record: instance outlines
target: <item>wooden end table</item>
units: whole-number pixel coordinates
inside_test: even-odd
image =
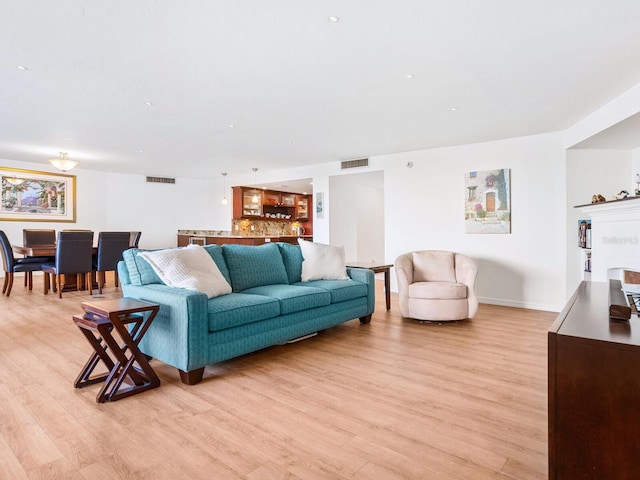
[[[386,304],[386,309],[390,310],[391,299],[390,292],[390,268],[394,265],[371,262],[347,262],[347,267],[366,268],[371,270],[375,273],[384,273],[385,290]]]
[[[147,357],[139,350],[138,345],[160,309],[158,305],[144,301],[127,298],[109,300],[83,302],[81,305],[85,313],[73,316],[73,320],[95,350],[74,382],[75,389],[105,381],[104,385],[95,398],[100,403],[116,400],[160,386],[160,381],[148,362]],[[101,360],[110,372],[91,378],[94,370]]]

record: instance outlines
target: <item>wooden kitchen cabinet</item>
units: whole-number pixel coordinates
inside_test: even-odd
[[[309,195],[295,195],[295,217],[297,221],[305,221],[309,219],[309,207],[310,199]]]
[[[233,218],[258,218],[263,216],[263,191],[259,189],[246,187],[233,187]]]

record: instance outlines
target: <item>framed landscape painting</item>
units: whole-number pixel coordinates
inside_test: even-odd
[[[475,171],[465,173],[465,233],[474,234],[490,233],[501,234],[511,234],[511,204],[510,169],[495,169],[497,170]]]
[[[0,213],[0,220],[7,221],[36,221],[59,222],[75,222],[76,210],[76,195],[75,176],[63,174],[0,167],[0,183],[2,190]]]

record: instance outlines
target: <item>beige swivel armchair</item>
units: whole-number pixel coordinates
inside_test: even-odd
[[[465,255],[453,252],[436,250],[423,250],[400,255],[394,263],[398,284],[399,307],[403,317],[432,321],[448,321],[472,318],[478,310],[478,302],[475,293],[475,285],[478,269],[474,261]]]

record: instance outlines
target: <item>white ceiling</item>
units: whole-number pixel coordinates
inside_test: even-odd
[[[512,137],[565,129],[640,81],[640,2],[633,0],[393,0],[188,0],[95,0],[0,0],[0,158],[43,163],[65,150],[86,169],[155,175],[202,178],[251,173],[251,167],[267,170]]]

